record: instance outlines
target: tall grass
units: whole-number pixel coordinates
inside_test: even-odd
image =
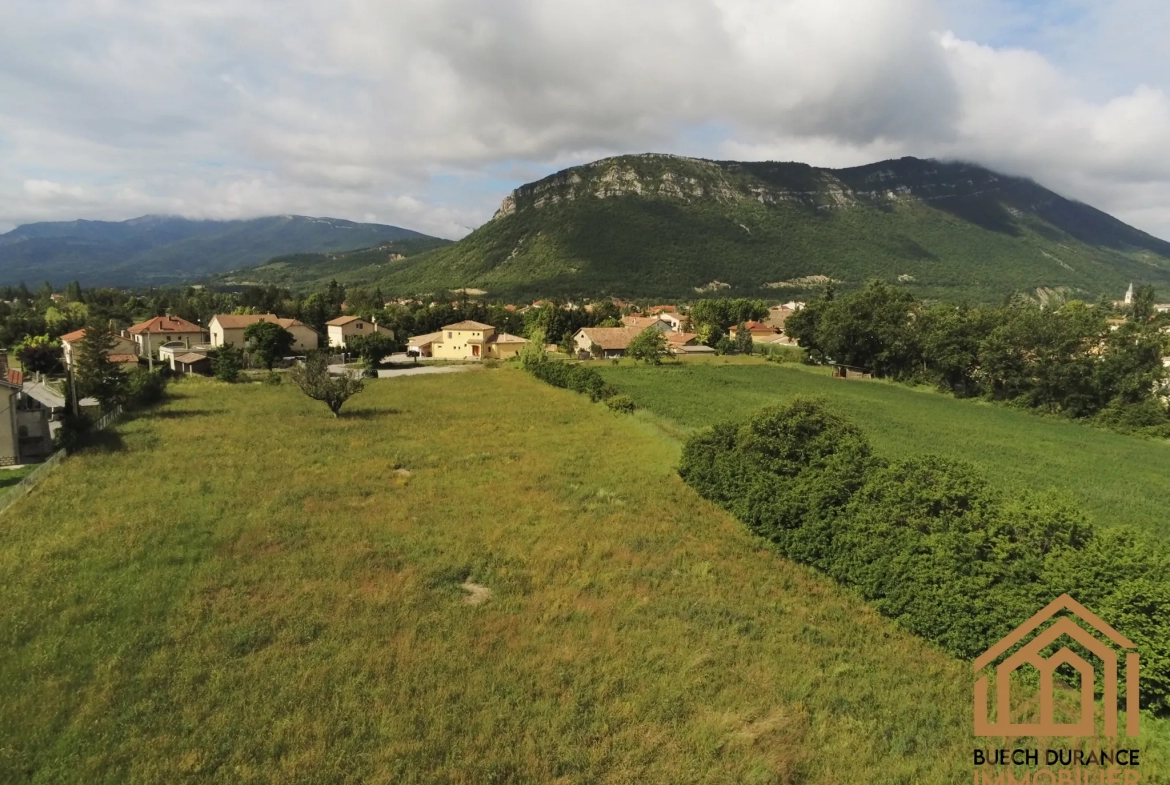
[[[135,783],[849,782],[864,779],[932,783],[968,781],[971,744],[971,669],[897,629],[848,592],[767,550],[728,515],[700,499],[674,475],[678,444],[650,426],[508,368],[495,371],[371,382],[339,420],[292,388],[185,380],[168,405],[119,424],[106,441],[72,458],[0,521],[0,783]],[[494,591],[485,605],[465,605],[459,584],[468,578]],[[1166,763],[1153,741],[1143,741],[1143,772]]]

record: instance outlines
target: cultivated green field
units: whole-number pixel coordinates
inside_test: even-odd
[[[770,364],[758,359],[729,357],[653,367],[596,363],[602,374],[646,409],[679,426],[678,432],[728,419],[741,418],[763,405],[799,393],[825,396],[830,404],[865,430],[877,451],[893,459],[931,453],[969,462],[1002,487],[1041,491],[1052,487],[1077,503],[1094,522],[1105,525],[1129,524],[1170,538],[1170,443],[1137,438],[983,402],[959,400],[935,392],[882,381],[833,379],[828,369],[789,364]]]
[[[51,783],[717,783],[970,782],[971,669],[905,633],[826,579],[776,556],[728,515],[700,499],[674,474],[679,444],[651,422],[618,414],[508,368],[372,382],[338,420],[291,388],[185,380],[165,407],[122,423],[99,444],[73,457],[0,520],[0,783]],[[1143,783],[1168,762],[1165,723],[1143,723]],[[466,605],[465,579],[492,590],[486,604]]]

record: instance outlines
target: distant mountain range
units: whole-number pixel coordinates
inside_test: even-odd
[[[398,260],[367,252],[329,256],[319,271],[305,258],[295,272],[296,283],[316,284],[336,276],[340,282],[378,283],[384,292],[404,295],[467,287],[486,290],[490,297],[522,299],[555,295],[693,297],[705,292],[782,297],[813,290],[831,279],[852,287],[876,277],[940,299],[993,300],[1013,292],[1062,287],[1078,297],[1121,296],[1129,282],[1147,282],[1170,294],[1170,245],[1083,203],[1068,200],[1028,179],[1006,176],[972,164],[906,158],[846,169],[821,169],[798,163],[714,161],[648,154],[615,157],[568,169],[519,188],[505,198],[494,218],[459,242]],[[248,273],[263,281],[267,267]]]
[[[58,286],[75,279],[86,285],[158,285],[198,279],[219,272],[257,265],[281,254],[336,251],[368,247],[387,242],[407,242],[408,246],[433,247],[447,243],[417,232],[389,225],[353,222],[339,219],[286,215],[234,221],[194,220],[170,216],[147,216],[120,222],[88,221],[28,223],[0,236],[0,284],[51,282]]]

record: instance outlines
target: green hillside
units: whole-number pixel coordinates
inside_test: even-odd
[[[802,164],[718,162],[659,155],[616,157],[569,169],[520,188],[507,197],[492,220],[456,244],[411,258],[396,266],[348,267],[350,281],[377,282],[386,293],[409,294],[473,286],[499,297],[566,295],[693,296],[703,291],[788,297],[830,278],[850,287],[873,277],[895,282],[928,297],[992,300],[1012,292],[1064,286],[1080,297],[1119,296],[1131,280],[1170,290],[1170,245],[1083,204],[1067,200],[1031,181],[997,174],[979,166],[908,158],[841,170],[819,169]]]
[[[433,249],[450,245],[452,241],[424,236],[413,237],[381,243],[375,247],[342,252],[304,253],[276,257],[259,266],[217,275],[215,281],[223,284],[274,285],[295,288],[336,280],[344,284],[367,281],[370,275],[378,270],[389,271],[401,265],[404,259]]]
[[[0,236],[0,284],[49,282],[61,285],[76,279],[84,285],[153,285],[193,279],[219,272],[257,265],[281,254],[326,252],[369,247],[387,241],[443,242],[414,231],[388,225],[352,222],[338,219],[285,215],[233,221],[194,220],[171,216],[146,216],[122,222],[79,221],[26,224]]]

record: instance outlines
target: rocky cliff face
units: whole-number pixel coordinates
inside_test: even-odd
[[[756,201],[765,205],[796,204],[823,210],[866,204],[940,200],[960,196],[975,196],[1006,189],[1044,191],[1030,181],[1002,176],[977,166],[908,158],[841,170],[816,168],[796,163],[753,162],[724,162],[665,155],[648,154],[608,158],[562,171],[519,188],[505,198],[493,219],[505,218],[519,210],[537,210],[580,199],[605,199],[632,196],[693,202],[706,199],[721,203]]]

